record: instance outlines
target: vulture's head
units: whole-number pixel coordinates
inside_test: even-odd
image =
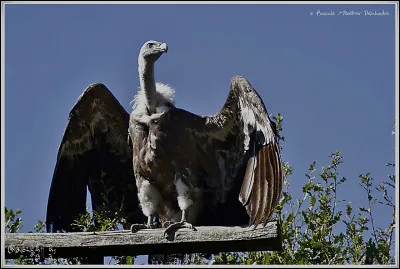
[[[145,43],[142,47],[139,54],[139,58],[143,59],[147,62],[152,62],[154,63],[162,54],[167,52],[168,48],[166,43],[150,40]]]

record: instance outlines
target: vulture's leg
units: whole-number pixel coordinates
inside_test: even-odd
[[[179,222],[173,222],[168,226],[164,232],[164,237],[168,238],[169,236],[174,234],[178,230],[182,228],[188,228],[196,231],[196,230],[191,223],[187,222],[189,212],[193,213],[194,206],[193,203],[193,196],[192,189],[188,187],[187,179],[181,176],[178,172],[175,176],[175,181],[174,181],[177,191],[178,197],[178,205],[181,210],[182,214],[181,221]]]
[[[169,237],[175,233],[178,230],[182,228],[187,228],[196,231],[196,229],[192,224],[187,222],[186,219],[186,210],[182,210],[182,217],[180,222],[171,222],[171,223],[166,229],[164,232],[164,237],[168,238]]]
[[[158,211],[159,205],[162,199],[159,192],[148,180],[138,177],[137,180],[138,192],[138,196],[142,211],[145,216],[147,216],[147,224],[134,224],[130,227],[132,232],[137,232],[138,230],[155,228],[155,225],[153,225],[153,218],[158,215]]]

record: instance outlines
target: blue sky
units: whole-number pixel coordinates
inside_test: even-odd
[[[166,42],[169,50],[156,64],[156,81],[167,83],[175,89],[177,106],[202,115],[213,115],[223,106],[229,90],[230,80],[235,75],[245,76],[260,94],[270,114],[280,113],[284,116],[283,134],[286,138],[282,155],[284,161],[290,163],[294,171],[290,179],[292,196],[299,197],[307,180],[306,175],[310,162],[317,161],[317,172],[329,165],[329,154],[341,149],[344,159],[338,175],[348,178],[347,186],[339,190],[341,198],[351,202],[355,206],[366,206],[366,195],[358,185],[360,174],[370,172],[377,183],[383,182],[395,169],[384,166],[388,162],[395,163],[395,137],[392,133],[395,115],[395,12],[394,5],[179,5],[91,4],[41,5],[7,4],[5,8],[5,90],[5,145],[5,207],[14,209],[21,208],[24,225],[22,232],[31,231],[38,220],[45,220],[47,200],[58,149],[71,108],[84,89],[91,83],[102,82],[108,87],[128,112],[132,112],[130,102],[138,89],[137,56],[142,43],[150,39]],[[378,205],[375,211],[377,225],[387,228],[392,212]],[[366,16],[363,11],[386,11],[390,15]],[[362,12],[359,16],[343,16],[338,13],[344,10]],[[334,11],[336,16],[320,16],[324,12]]]

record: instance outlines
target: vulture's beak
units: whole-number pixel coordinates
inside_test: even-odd
[[[166,43],[162,43],[159,47],[159,50],[164,53],[166,53],[168,51],[168,47]]]

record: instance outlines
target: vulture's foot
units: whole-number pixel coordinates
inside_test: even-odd
[[[139,230],[146,229],[151,229],[155,228],[155,225],[143,224],[132,224],[131,227],[131,232],[134,233],[138,232]]]
[[[167,228],[171,225],[177,223],[176,221],[164,221],[166,222],[162,223],[162,228]]]
[[[197,230],[192,224],[185,221],[180,221],[182,222],[171,222],[171,223],[166,229],[164,232],[164,236],[165,238],[169,238],[174,235],[174,233],[178,230],[183,228],[187,228],[193,230],[193,231],[197,231]],[[170,223],[169,221],[168,223]]]
[[[131,229],[132,233],[135,233],[140,230],[145,229],[151,229],[156,228],[157,224],[153,223],[153,220],[154,214],[152,214],[148,216],[147,220],[147,224],[133,224],[131,225]]]

